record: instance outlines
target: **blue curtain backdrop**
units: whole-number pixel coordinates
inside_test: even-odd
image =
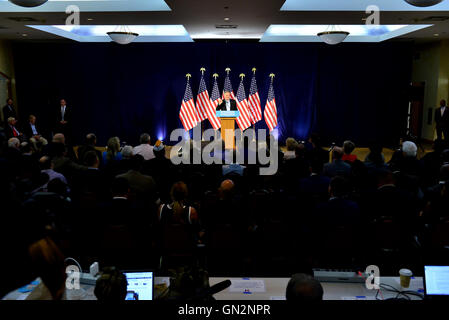
[[[185,74],[192,73],[191,85],[195,98],[198,90],[201,66],[206,68],[205,78],[210,94],[214,72],[219,74],[219,86],[222,91],[226,66],[231,68],[230,76],[235,93],[238,87],[240,73],[246,73],[245,88],[248,95],[252,68],[257,67],[257,80],[263,111],[270,81],[269,74],[275,72],[274,86],[278,111],[279,135],[282,140],[290,136],[303,140],[313,132],[319,132],[327,143],[334,142],[340,143],[345,139],[351,139],[360,145],[377,140],[389,145],[396,144],[404,129],[407,109],[407,89],[410,84],[412,52],[410,43],[353,44],[347,43],[336,46],[320,44],[272,43],[205,43],[187,43],[153,44],[135,43],[125,46],[110,43],[102,44],[80,43],[14,43],[14,58],[18,99],[21,119],[32,113],[37,115],[41,125],[50,128],[50,117],[59,106],[59,98],[64,97],[73,108],[74,140],[80,143],[88,132],[96,133],[100,144],[105,144],[108,137],[117,135],[125,142],[136,144],[140,133],[149,132],[155,138],[168,139],[171,130],[182,127],[178,114],[186,83]],[[255,128],[267,128],[263,119]]]

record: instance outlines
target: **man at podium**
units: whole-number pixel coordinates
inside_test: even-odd
[[[225,91],[224,94],[224,100],[217,106],[216,110],[219,111],[238,111],[236,101],[233,99],[231,99],[231,94],[229,91]]]

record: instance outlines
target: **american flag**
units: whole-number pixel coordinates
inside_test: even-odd
[[[243,82],[243,78],[242,76],[237,93],[237,107],[240,113],[239,117],[236,120],[239,127],[242,131],[246,129],[251,126],[252,119],[249,110],[248,106],[248,102],[246,98],[246,94],[244,88]]]
[[[254,73],[251,82],[250,91],[248,99],[249,110],[250,110],[253,123],[255,123],[261,120],[262,119],[261,104],[257,86],[255,74]]]
[[[179,116],[182,123],[186,131],[188,131],[197,125],[197,121],[195,111],[195,106],[192,91],[190,86],[189,79],[187,79],[187,82],[184,96],[182,102]]]
[[[219,93],[219,90],[216,78],[215,77],[213,87],[211,95],[211,100],[215,106],[215,108],[219,105],[221,101]]]
[[[210,99],[206,86],[203,75],[201,77],[199,89],[197,97],[197,109],[198,115],[201,115],[201,121],[205,119],[209,119],[209,121],[214,129],[216,130],[220,128],[221,124],[219,120],[216,116],[215,109],[214,105]]]
[[[270,131],[271,132],[277,125],[277,112],[275,98],[273,84],[273,78],[272,78],[269,89],[268,94],[266,105],[264,111],[264,115],[265,121]]]

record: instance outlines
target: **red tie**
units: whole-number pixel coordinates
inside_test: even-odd
[[[13,127],[13,131],[14,137],[17,137],[18,135],[18,133],[16,129],[14,128],[16,127]]]

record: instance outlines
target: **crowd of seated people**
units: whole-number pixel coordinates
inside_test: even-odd
[[[435,141],[434,151],[419,159],[416,144],[405,140],[387,164],[381,145],[373,143],[366,159],[360,159],[353,154],[355,143],[348,141],[329,150],[324,149],[318,135],[313,133],[307,142],[287,139],[287,151],[279,154],[279,167],[276,175],[264,176],[258,174],[258,165],[246,161],[235,171],[221,164],[173,164],[167,157],[166,147],[160,140],[151,145],[150,135],[144,133],[140,137],[140,145],[120,147],[120,138],[111,137],[103,154],[96,147],[96,136],[92,133],[87,135],[84,144],[75,150],[67,145],[63,133],[54,134],[48,143],[36,135],[25,140],[15,131],[12,119],[9,133],[1,132],[0,164],[2,216],[1,233],[3,250],[13,258],[22,275],[7,280],[3,287],[12,289],[22,284],[12,281],[27,281],[43,269],[33,261],[36,249],[45,244],[40,240],[51,238],[63,257],[74,257],[86,267],[96,260],[102,265],[114,265],[120,269],[149,268],[162,272],[182,264],[198,265],[208,270],[211,275],[288,276],[306,268],[336,265],[365,267],[375,261],[391,266],[396,262],[411,265],[427,255],[439,256],[446,246],[449,196],[449,149],[442,141]],[[55,288],[54,295],[59,296],[60,292]],[[267,148],[266,152],[277,152]]]

